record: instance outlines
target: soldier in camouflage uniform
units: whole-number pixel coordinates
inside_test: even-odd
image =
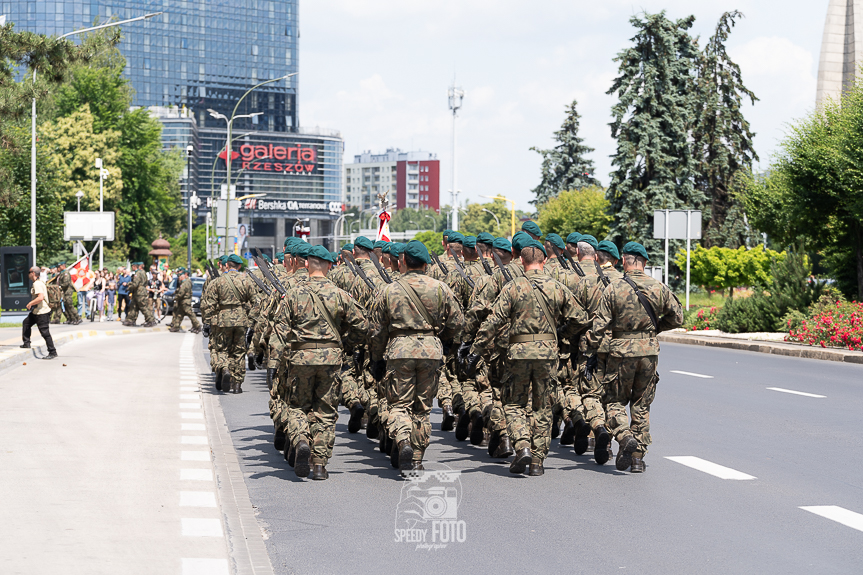
[[[452,291],[443,283],[425,275],[425,268],[431,261],[427,248],[420,242],[414,240],[408,243],[402,256],[406,272],[400,279],[383,288],[380,298],[372,311],[371,355],[373,360],[373,372],[376,380],[385,381],[389,410],[389,434],[394,442],[391,454],[391,461],[397,464],[403,475],[412,470],[422,470],[423,455],[429,444],[431,428],[429,416],[437,388],[437,378],[446,347],[452,344],[452,338],[463,328],[464,317]]]
[[[286,305],[291,292],[282,297],[273,285],[273,293],[265,304],[259,321],[264,332],[262,336],[262,348],[266,349],[267,360],[267,383],[270,395],[269,404],[270,416],[274,423],[274,446],[277,451],[284,450],[286,459],[290,450],[285,450],[287,436],[285,431],[279,422],[287,421],[287,415],[289,396],[287,373],[288,369],[287,358],[283,352],[285,345],[275,331],[275,323],[281,312],[282,306]],[[293,271],[293,259],[290,254],[290,247],[301,239],[290,237],[285,240],[285,251],[281,255],[281,265],[275,265],[273,274],[283,286],[287,286]]]
[[[62,291],[57,284],[58,273],[57,268],[57,264],[53,264],[49,270],[51,277],[47,283],[47,288],[49,300],[49,306],[51,310],[51,319],[50,323],[55,324],[60,324],[62,316],[62,308],[61,301],[63,297]]]
[[[596,376],[594,371],[597,353],[608,353],[602,383],[608,400],[606,416],[607,425],[620,447],[616,460],[616,468],[621,471],[629,469],[634,473],[644,472],[643,458],[651,442],[649,414],[658,381],[657,367],[659,350],[658,333],[679,327],[683,322],[683,310],[680,303],[668,287],[645,274],[644,265],[649,260],[646,250],[637,242],[629,242],[622,250],[624,261],[624,277],[612,280],[609,286],[604,289],[592,327],[585,338],[587,358],[584,377],[589,380]],[[639,297],[639,293],[647,300],[643,304]],[[626,406],[630,406],[630,413],[627,417]]]
[[[324,276],[336,258],[322,246],[313,246],[307,253],[309,277],[294,287],[292,296],[281,309],[275,328],[283,340],[291,342],[290,361],[290,384],[292,388],[289,409],[281,414],[287,421],[279,421],[280,425],[288,430],[288,437],[293,450],[294,469],[297,476],[304,478],[310,474],[313,480],[325,480],[328,476],[326,465],[331,456],[334,443],[339,390],[336,376],[342,364],[342,349],[349,350],[366,339],[369,327],[365,313],[350,295],[337,287]]]
[[[143,269],[144,265],[143,262],[136,262],[132,265],[137,267],[129,286],[129,291],[132,304],[132,308],[127,314],[123,325],[130,326],[134,326],[136,322],[139,311],[143,312],[145,320],[143,327],[151,327],[156,325],[152,307],[152,300],[150,300],[147,288],[148,283],[147,274]]]
[[[66,324],[75,325],[82,323],[82,321],[79,317],[74,303],[75,289],[71,279],[70,273],[66,269],[66,263],[61,261],[58,265],[60,272],[57,282],[63,294],[63,305],[65,313],[67,319]]]
[[[350,290],[351,279],[352,275],[344,260],[344,256],[342,256],[338,265],[333,266],[327,276],[336,286],[345,291]],[[346,243],[339,251],[351,253],[353,249],[353,243]]]
[[[178,332],[182,331],[180,327],[184,317],[189,317],[192,324],[191,333],[200,333],[201,327],[193,308],[192,299],[192,283],[188,271],[184,268],[180,268],[178,278],[179,285],[175,292],[172,316],[172,321],[168,331],[174,332]]]
[[[502,397],[509,435],[515,445],[516,455],[510,467],[511,473],[523,474],[529,463],[529,476],[544,475],[543,463],[549,450],[551,421],[550,398],[558,363],[557,337],[573,337],[586,328],[587,315],[564,286],[543,273],[544,247],[534,240],[519,243],[524,274],[505,285],[494,304],[492,312],[483,323],[466,360],[467,374],[474,372],[480,357],[490,351],[503,327],[509,326],[506,336],[508,345],[507,368],[502,383]],[[532,407],[532,418],[528,417],[527,408]]]
[[[245,368],[244,361],[246,349],[245,332],[249,325],[248,315],[258,289],[251,279],[239,273],[244,261],[235,253],[227,258],[226,266],[227,270],[209,286],[206,298],[207,304],[208,321],[216,320],[222,333],[226,365],[222,372],[220,387],[223,392],[228,388],[234,394],[242,393],[242,386],[245,376]],[[217,371],[217,381],[220,376]]]

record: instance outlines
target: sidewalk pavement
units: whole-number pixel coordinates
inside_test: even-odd
[[[733,349],[793,357],[850,363],[863,364],[863,352],[844,350],[836,348],[823,348],[782,341],[785,334],[769,333],[735,334],[726,334],[713,329],[708,332],[696,331],[671,330],[660,334],[658,338],[661,342]]]

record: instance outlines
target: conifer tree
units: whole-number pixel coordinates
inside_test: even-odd
[[[562,192],[600,185],[599,181],[593,177],[594,163],[585,156],[595,150],[583,144],[583,139],[579,137],[580,115],[576,112],[577,101],[573,100],[566,108],[566,118],[560,129],[554,133],[554,140],[559,143],[551,150],[543,150],[534,147],[529,148],[539,153],[543,158],[541,170],[542,174],[542,181],[533,191],[537,198],[530,202],[535,205],[541,205]]]

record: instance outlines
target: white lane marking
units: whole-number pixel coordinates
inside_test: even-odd
[[[181,469],[181,480],[196,481],[212,481],[213,479],[211,469]]]
[[[181,436],[181,444],[194,445],[208,445],[208,438],[205,436]]]
[[[708,379],[713,379],[714,376],[707,375],[690,372],[684,371],[675,370],[671,370],[670,373],[672,373],[691,376],[694,377]]]
[[[181,518],[182,536],[209,537],[223,537],[222,529],[220,519],[215,519]]]
[[[179,405],[179,409],[184,409],[197,410],[201,409],[201,404],[199,403],[180,403]]]
[[[826,398],[826,396],[804,392],[774,387],[768,387],[767,390],[771,390],[773,391],[797,395],[814,398]]]
[[[226,559],[187,558],[182,559],[182,575],[229,575],[228,563]]]
[[[188,392],[199,391],[199,388],[192,386],[182,386],[179,388],[181,392]]]
[[[184,394],[180,394],[179,397],[180,400],[200,400],[200,395],[196,393],[186,393]]]
[[[739,480],[752,480],[757,478],[755,477],[711,462],[694,456],[673,456],[665,458],[670,460],[700,471],[713,475],[722,479]]]
[[[181,431],[206,431],[205,425],[201,423],[181,423]]]
[[[838,506],[801,506],[799,508],[850,527],[859,531],[863,531],[863,515],[843,508]]]
[[[216,508],[216,503],[215,494],[210,491],[180,491],[180,501],[179,505],[182,507],[201,507]]]
[[[181,412],[180,414],[181,418],[186,419],[203,419],[203,413],[197,412]]]
[[[181,461],[210,461],[210,453],[207,451],[181,451]]]

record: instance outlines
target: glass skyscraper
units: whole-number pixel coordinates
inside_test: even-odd
[[[20,0],[0,3],[0,9],[17,28],[55,36],[111,20],[122,20],[156,12],[164,13],[152,19],[123,25],[119,48],[127,60],[126,74],[134,89],[133,106],[147,107],[164,124],[163,143],[168,147],[192,148],[183,182],[184,200],[191,191],[201,196],[220,195],[221,183],[226,182],[226,121],[211,116],[209,110],[230,117],[238,100],[251,86],[298,71],[298,0]],[[233,125],[233,150],[232,169],[238,195],[267,194],[260,202],[244,202],[240,217],[250,234],[250,246],[258,242],[262,249],[280,245],[286,235],[292,235],[296,220],[308,220],[312,238],[330,235],[333,221],[340,213],[343,144],[339,132],[301,129],[297,112],[298,75],[257,89],[244,99],[236,114],[262,113],[254,118],[236,120]],[[295,161],[296,149],[309,149],[301,163]],[[202,218],[213,201],[204,202],[198,214]]]

